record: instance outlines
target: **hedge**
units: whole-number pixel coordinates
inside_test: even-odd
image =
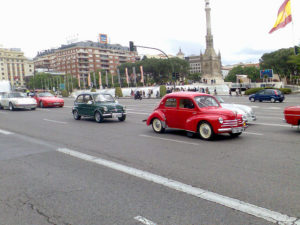
[[[123,97],[123,95],[121,87],[116,87],[115,90],[115,97],[119,97],[117,98],[122,97]]]
[[[166,95],[166,86],[165,85],[161,85],[160,88],[160,97],[162,97]]]
[[[250,95],[255,93],[261,90],[266,89],[276,89],[274,88],[251,88],[245,91],[245,95]],[[280,91],[284,94],[291,94],[292,90],[289,88],[279,88]]]

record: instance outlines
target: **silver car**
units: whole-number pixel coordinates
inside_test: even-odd
[[[2,96],[0,100],[0,104],[2,108],[11,110],[12,111],[16,109],[28,109],[35,110],[37,106],[36,100],[33,98],[29,97],[28,98],[26,94],[18,92],[9,92],[11,93],[6,93],[3,95]]]
[[[256,120],[256,116],[252,108],[248,106],[239,104],[224,103],[226,102],[220,97],[219,96],[215,96],[220,103],[222,107],[233,111],[239,114],[243,115],[243,117],[246,121],[248,123]]]

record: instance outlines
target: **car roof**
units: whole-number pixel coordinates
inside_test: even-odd
[[[164,96],[167,97],[188,97],[193,98],[197,96],[213,96],[208,94],[196,92],[173,92],[175,93],[171,93]]]

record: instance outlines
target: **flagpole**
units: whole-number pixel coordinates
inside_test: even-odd
[[[294,52],[295,56],[296,55],[296,51],[295,46],[296,46],[295,41],[295,34],[294,23],[293,16],[292,17],[292,41]],[[292,15],[294,15],[293,13],[292,0],[290,0],[291,7]]]

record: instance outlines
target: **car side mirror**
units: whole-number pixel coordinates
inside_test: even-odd
[[[89,105],[93,104],[93,100],[92,102],[91,100],[86,103]]]

